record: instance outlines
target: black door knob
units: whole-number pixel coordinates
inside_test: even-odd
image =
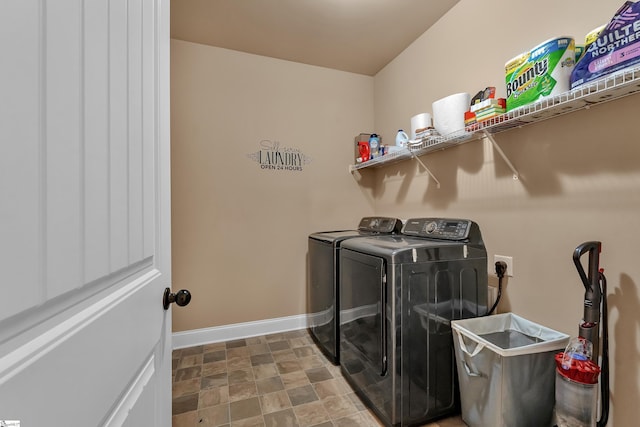
[[[165,310],[168,310],[170,304],[175,302],[179,306],[184,306],[188,305],[191,300],[191,295],[189,291],[184,289],[179,291],[176,293],[171,292],[170,288],[166,288],[164,292],[163,301],[163,306]]]

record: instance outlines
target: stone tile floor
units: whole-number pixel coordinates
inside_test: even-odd
[[[212,427],[216,426],[235,427],[342,427],[350,426],[373,427],[382,426],[373,413],[364,406],[341,375],[339,367],[332,365],[316,347],[306,330],[300,330],[176,350],[173,353],[173,427]],[[462,427],[467,425],[457,416],[428,424],[427,427]]]

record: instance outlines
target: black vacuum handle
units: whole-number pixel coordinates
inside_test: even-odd
[[[585,288],[588,292],[593,287],[594,283],[598,284],[599,272],[599,255],[601,248],[601,242],[595,241],[586,242],[578,246],[575,250],[573,255],[573,259]],[[581,257],[589,251],[589,272],[587,276],[580,260]]]
[[[601,251],[601,241],[590,241],[580,245],[574,250],[573,259],[585,287],[584,312],[584,320],[579,329],[579,336],[587,339],[593,343],[593,353],[591,358],[597,365],[600,340],[599,333],[602,332],[602,356],[601,373],[600,420],[596,422],[597,427],[605,427],[608,421],[610,396],[609,388],[608,316],[606,279],[599,267],[599,255]],[[588,277],[580,261],[581,256],[589,252]],[[600,315],[602,315],[602,325],[600,325]],[[602,304],[602,313],[599,312]]]
[[[599,255],[601,251],[601,242],[597,241],[589,241],[578,246],[575,250],[573,255],[573,259],[581,279],[585,288],[584,307],[584,322],[598,323],[600,315],[599,307],[601,300],[601,292],[599,282]],[[588,269],[588,273],[586,273],[581,263],[580,259],[587,251],[589,254]]]

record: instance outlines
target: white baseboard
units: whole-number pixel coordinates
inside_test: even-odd
[[[251,337],[294,330],[303,329],[307,327],[307,314],[242,323],[178,332],[172,333],[172,349],[178,349],[219,342],[227,341]]]

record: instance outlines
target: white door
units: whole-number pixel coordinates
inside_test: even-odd
[[[169,427],[171,422],[171,371],[170,312],[162,308],[162,291],[170,285],[169,100],[169,0],[1,0],[0,5],[0,420],[19,420],[22,427],[61,426],[104,426]]]

